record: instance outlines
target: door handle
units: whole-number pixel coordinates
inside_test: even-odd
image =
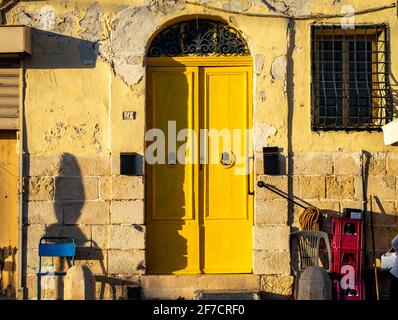
[[[254,190],[252,190],[252,186],[254,185],[254,176],[253,178],[254,172],[254,156],[249,156],[248,159],[248,175],[247,173],[248,181],[248,194],[250,195],[254,195]],[[252,167],[250,166],[250,162],[252,162]]]

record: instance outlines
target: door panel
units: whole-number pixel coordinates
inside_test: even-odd
[[[146,191],[149,200],[147,204],[148,244],[147,264],[149,273],[199,273],[199,233],[197,213],[197,201],[195,197],[197,186],[197,166],[193,164],[182,164],[173,162],[174,155],[168,155],[166,150],[165,155],[166,164],[156,164],[147,166],[148,183]],[[148,68],[149,105],[147,118],[149,128],[159,128],[166,134],[165,142],[167,151],[169,144],[166,137],[174,135],[168,129],[168,121],[175,121],[177,134],[181,129],[187,128],[195,130],[197,121],[197,98],[198,75],[197,68],[171,67]],[[177,143],[175,152],[179,150],[184,141]]]
[[[250,84],[251,72],[249,67],[223,67],[221,68],[203,68],[201,74],[204,87],[204,127],[209,129],[208,148],[209,163],[206,167],[203,179],[204,189],[203,198],[205,215],[203,224],[204,246],[203,268],[206,273],[239,273],[252,272],[252,200],[248,193],[249,187],[248,172],[249,168],[248,159],[250,155],[245,129],[250,128],[250,113],[251,89]],[[221,161],[223,152],[229,155],[230,165],[222,165]],[[210,134],[215,129],[219,132],[225,131],[223,136]],[[224,130],[229,128],[229,134]]]

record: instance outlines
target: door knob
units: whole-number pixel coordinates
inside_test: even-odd
[[[236,158],[233,152],[231,151],[229,152],[222,152],[221,155],[220,163],[226,168],[228,168],[232,167],[235,163]]]

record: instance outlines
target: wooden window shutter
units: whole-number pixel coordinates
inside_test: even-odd
[[[20,93],[21,67],[18,56],[4,56],[0,55],[0,130],[15,130],[19,129]]]

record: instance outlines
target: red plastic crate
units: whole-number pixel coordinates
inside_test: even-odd
[[[341,273],[341,267],[345,265],[350,265],[354,267],[355,277],[357,279],[361,278],[362,264],[362,251],[360,250],[338,249],[332,248],[332,255],[331,272],[339,274]]]
[[[362,234],[363,226],[362,220],[345,218],[333,217],[332,220],[332,248],[339,249],[351,249],[358,250],[362,249]]]
[[[346,290],[342,289],[340,284],[339,281],[336,285],[336,289],[337,289],[336,295],[338,300],[365,300],[365,286],[363,281],[357,280],[359,281],[355,281],[355,283],[354,288],[350,288],[350,290]]]

